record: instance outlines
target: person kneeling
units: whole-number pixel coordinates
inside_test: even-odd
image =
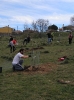
[[[22,67],[23,62],[24,61],[20,59],[23,58],[27,58],[32,56],[28,55],[24,55],[24,49],[20,49],[18,53],[14,56],[13,61],[12,60],[13,71],[22,71],[26,69],[28,69],[29,66],[25,68]]]

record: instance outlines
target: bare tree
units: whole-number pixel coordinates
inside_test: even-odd
[[[33,29],[36,30],[40,32],[44,32],[48,29],[49,23],[49,21],[44,19],[38,19],[37,21],[33,21],[32,24]]]
[[[35,21],[32,22],[32,26],[35,32],[36,31],[39,29],[37,29],[37,25]]]
[[[43,32],[47,30],[48,29],[49,21],[44,19],[38,19],[36,22],[37,27],[40,32]]]
[[[28,28],[28,24],[26,22],[24,25],[24,30],[27,30]]]
[[[71,24],[72,25],[74,26],[74,16],[73,17],[72,16],[70,20]]]

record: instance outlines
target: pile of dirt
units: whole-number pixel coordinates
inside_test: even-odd
[[[48,64],[42,64],[38,66],[31,66],[23,72],[28,74],[32,73],[30,74],[34,73],[32,74],[37,73],[48,73],[53,70],[53,69],[57,67],[57,65],[50,63],[46,63]]]

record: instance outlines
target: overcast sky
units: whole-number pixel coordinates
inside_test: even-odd
[[[52,24],[50,25],[54,24],[58,26],[58,27],[62,27],[63,23],[65,25],[70,25],[70,18],[74,16],[74,0],[0,0],[0,27],[6,26],[8,25],[13,28],[17,29],[17,25],[19,30],[23,30],[24,28],[24,24],[29,23],[27,24],[31,24],[32,22],[37,20],[38,19],[46,19],[46,20],[48,19],[49,20],[49,24]]]

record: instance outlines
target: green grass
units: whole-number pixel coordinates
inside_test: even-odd
[[[8,47],[7,48],[8,42],[9,37],[6,36],[1,38],[0,43],[0,65],[2,68],[2,73],[0,73],[0,100],[74,100],[74,85],[70,84],[62,84],[56,81],[58,80],[71,81],[69,82],[74,83],[74,39],[73,42],[70,46],[68,43],[68,34],[66,33],[62,33],[61,40],[61,42],[59,43],[57,42],[58,38],[56,34],[54,37],[54,40],[51,45],[47,44],[47,37],[39,38],[34,38],[33,41],[34,41],[32,44],[32,42],[26,46],[24,45],[23,47],[22,42],[23,36],[18,36],[16,37],[18,41],[19,45],[16,47],[16,51],[14,53],[10,53],[10,51]],[[25,48],[29,48],[29,50],[30,50],[35,47],[40,47],[38,46],[45,48],[43,49],[36,50],[40,52],[40,60],[39,64],[52,63],[56,66],[51,68],[53,69],[48,73],[44,74],[40,73],[30,73],[26,74],[25,72],[13,72],[12,69],[12,65],[11,63],[14,56],[18,51],[21,47],[25,49]],[[64,63],[66,62],[60,63],[57,59],[63,56],[68,56],[67,63]],[[31,58],[27,59],[25,59],[24,62],[25,65],[32,64]],[[32,53],[32,51],[27,51],[24,53],[28,54]]]

